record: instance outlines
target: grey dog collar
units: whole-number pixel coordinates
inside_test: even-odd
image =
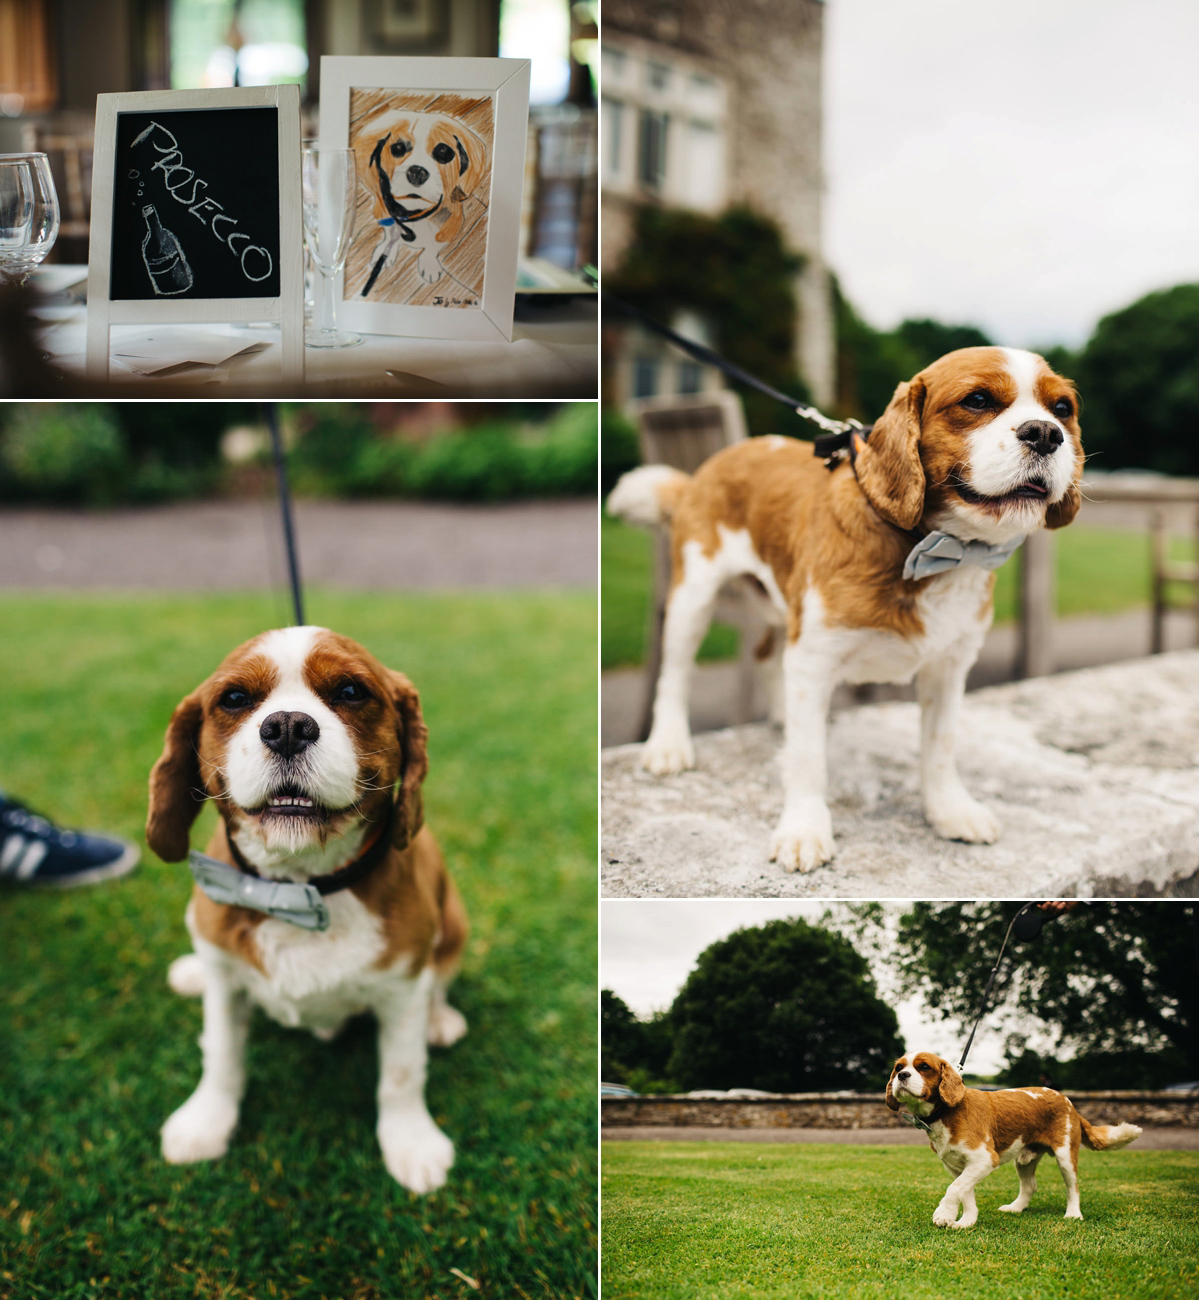
[[[902,577],[906,580],[921,580],[967,564],[990,570],[998,569],[1026,539],[1023,535],[1003,544],[994,545],[979,541],[963,541],[940,530],[929,533],[907,555]]]
[[[192,849],[189,853],[189,865],[192,875],[203,892],[215,902],[252,909],[309,930],[323,931],[330,927],[329,910],[317,888],[311,884],[275,881],[247,874]]]

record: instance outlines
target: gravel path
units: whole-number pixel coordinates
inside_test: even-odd
[[[758,1143],[825,1143],[855,1145],[926,1145],[926,1138],[918,1130],[903,1128],[824,1129],[808,1128],[735,1128],[652,1126],[630,1127],[604,1126],[601,1134],[604,1141],[728,1141]],[[1172,1150],[1199,1150],[1199,1129],[1182,1127],[1145,1128],[1132,1149]]]
[[[295,516],[301,574],[305,583],[354,588],[411,588],[594,586],[598,569],[598,521],[595,501],[575,499],[499,505],[468,505],[413,502],[298,502]],[[58,509],[10,509],[0,511],[0,587],[250,588],[286,585],[286,568],[276,502],[264,501],[215,501],[100,512]]]

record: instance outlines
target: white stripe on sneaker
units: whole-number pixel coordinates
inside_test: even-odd
[[[48,848],[45,842],[41,840],[33,840],[29,844],[22,858],[16,865],[16,876],[18,880],[26,880],[34,874],[48,852]]]
[[[11,833],[5,839],[3,849],[0,853],[0,874],[9,874],[15,863],[22,854],[27,842],[22,835]]]

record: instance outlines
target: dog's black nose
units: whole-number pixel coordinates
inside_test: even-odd
[[[1017,427],[1016,434],[1018,439],[1040,455],[1049,455],[1061,445],[1064,439],[1061,429],[1048,421],[1030,420]]]
[[[414,164],[407,169],[406,176],[409,183],[415,186],[419,186],[425,183],[429,177],[429,171],[423,167]]]
[[[319,738],[320,730],[316,720],[304,713],[279,711],[268,716],[260,725],[260,737],[269,749],[283,757],[288,758],[300,753]]]

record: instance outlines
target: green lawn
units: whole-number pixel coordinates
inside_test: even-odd
[[[453,1000],[471,1022],[466,1039],[431,1058],[428,1105],[458,1148],[447,1187],[424,1199],[408,1194],[386,1175],[374,1138],[376,1061],[373,1026],[362,1022],[331,1046],[257,1016],[251,1036],[247,1098],[231,1151],[217,1163],[172,1168],[159,1158],[158,1127],[198,1081],[200,1006],[167,990],[166,965],[189,946],[182,918],[191,880],[185,867],[148,858],[128,879],[70,892],[0,891],[0,1298],[225,1298],[558,1297],[594,1295],[596,1006],[595,599],[589,592],[409,595],[310,592],[308,618],[362,640],[385,664],[404,669],[420,687],[431,739],[424,807],[471,913],[473,931]],[[148,774],[173,705],[244,638],[287,619],[275,598],[259,594],[0,593],[0,783],[60,821],[142,838]],[[192,835],[201,846],[213,822],[206,813]]]
[[[1081,1222],[1064,1220],[1065,1192],[1059,1173],[1046,1158],[1039,1167],[1037,1192],[1031,1206],[1018,1217],[997,1211],[1018,1189],[1016,1173],[1008,1167],[994,1173],[978,1188],[979,1220],[970,1230],[937,1229],[930,1220],[949,1180],[938,1160],[924,1147],[789,1145],[705,1142],[609,1142],[603,1148],[603,1294],[606,1300],[794,1300],[801,1297],[876,1297],[895,1300],[1188,1300],[1199,1291],[1199,1152],[1128,1150],[1080,1155]]]
[[[1150,604],[1151,541],[1149,534],[1073,527],[1057,532],[1057,607],[1059,615],[1108,614]],[[648,531],[632,527],[605,515],[602,524],[602,665],[605,669],[644,662],[650,583],[651,538]],[[1018,560],[999,569],[995,597],[995,622],[1010,622],[1016,617]],[[701,650],[700,659],[732,658],[736,655],[737,635],[733,628],[714,626]],[[1171,543],[1173,559],[1194,558],[1194,548],[1188,539],[1177,538]],[[1182,590],[1172,598],[1186,599]]]

